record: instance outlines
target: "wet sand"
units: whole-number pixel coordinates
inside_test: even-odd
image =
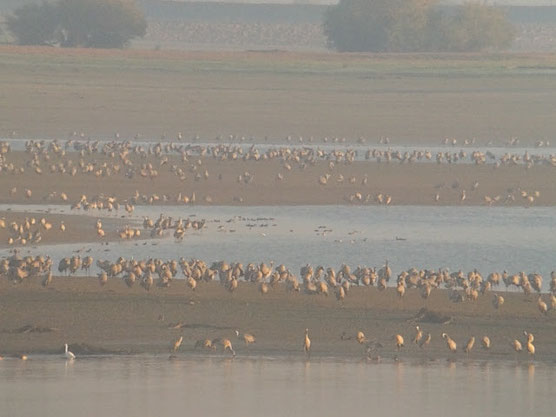
[[[67,341],[76,354],[93,353],[147,353],[168,354],[172,342],[182,335],[184,339],[180,354],[223,355],[222,351],[193,350],[197,339],[227,337],[231,339],[238,355],[284,355],[303,358],[302,342],[304,329],[309,327],[313,356],[357,358],[364,356],[364,348],[352,338],[361,329],[369,339],[381,342],[385,346],[377,352],[387,361],[398,355],[402,358],[467,360],[463,348],[471,335],[477,339],[470,358],[490,360],[516,360],[509,342],[516,338],[524,340],[523,331],[527,330],[535,335],[536,360],[553,361],[556,357],[556,320],[553,311],[546,318],[537,311],[535,296],[501,292],[507,300],[498,311],[491,306],[492,294],[481,296],[477,302],[451,303],[445,290],[435,290],[427,301],[421,299],[417,290],[409,290],[403,299],[399,300],[393,288],[381,292],[374,288],[353,287],[344,301],[339,303],[332,294],[328,297],[298,293],[288,294],[283,287],[276,287],[263,297],[257,290],[257,285],[241,283],[237,291],[231,294],[217,283],[201,283],[195,292],[187,288],[183,280],[174,281],[168,289],[153,288],[148,293],[137,285],[130,289],[119,279],[110,280],[105,287],[100,287],[95,278],[77,278],[55,277],[49,289],[43,289],[37,279],[11,285],[5,278],[0,281],[0,353],[4,355],[45,353],[58,355]],[[428,323],[413,320],[422,307],[453,318],[449,324]],[[430,346],[424,351],[412,342],[416,324],[433,335]],[[256,343],[248,347],[235,338],[234,329],[256,335]],[[458,352],[451,355],[441,337],[442,332],[448,333],[458,344]],[[405,346],[399,354],[395,352],[393,337],[397,332],[405,336]],[[489,336],[494,347],[488,352],[480,348],[480,339],[484,334]],[[24,326],[53,330],[46,332],[24,330]],[[529,361],[526,353],[518,355],[519,361]],[[351,340],[341,340],[343,331]]]

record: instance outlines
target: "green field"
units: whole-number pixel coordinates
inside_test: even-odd
[[[522,143],[552,137],[556,130],[556,55],[371,55],[268,53],[193,53],[158,51],[136,51],[61,50],[54,48],[29,48],[5,46],[0,48],[0,136],[7,136],[14,130],[19,137],[66,137],[70,131],[82,131],[91,136],[112,136],[116,131],[125,137],[139,133],[145,137],[174,136],[179,130],[186,135],[197,134],[207,139],[228,134],[281,139],[288,135],[315,136],[344,136],[348,138],[388,136],[397,142],[437,142],[444,137],[471,138],[503,141],[518,136]]]

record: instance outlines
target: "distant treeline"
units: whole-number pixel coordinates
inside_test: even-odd
[[[160,0],[137,0],[137,4],[141,6],[147,19],[210,21],[249,22],[255,21],[262,23],[268,22],[309,23],[316,23],[321,22],[328,6],[324,5],[298,4],[253,4],[231,3],[174,1]],[[556,24],[556,6],[499,6],[504,9],[509,20],[513,23],[533,23]],[[23,4],[32,3],[41,3],[43,0],[0,0],[0,13],[10,12]],[[439,6],[439,8],[449,10],[455,7],[449,5]]]
[[[290,23],[303,22],[316,23],[322,21],[328,6],[324,5],[298,4],[252,4],[230,3],[198,2],[187,2],[156,0],[141,0],[137,2],[143,7],[146,18],[197,20],[209,21],[272,22],[286,22]],[[509,20],[513,23],[556,23],[556,6],[499,6],[504,9]],[[455,9],[456,6],[442,5],[438,9],[446,9],[449,14],[449,9]]]
[[[121,48],[127,45],[132,38],[145,36],[147,23],[142,12],[133,1],[125,0],[57,0],[53,2],[29,3],[24,4],[7,14],[5,25],[18,44],[25,45],[44,45],[68,47]]]

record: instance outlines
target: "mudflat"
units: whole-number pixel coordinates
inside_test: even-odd
[[[123,171],[110,177],[79,173],[75,176],[50,172],[45,168],[40,175],[28,169],[22,174],[1,174],[0,180],[0,203],[15,204],[65,204],[69,206],[85,195],[89,198],[100,195],[115,196],[120,203],[130,200],[135,194],[150,196],[156,194],[159,198],[154,204],[177,204],[177,196],[195,196],[195,205],[293,205],[378,204],[377,194],[391,195],[393,205],[486,205],[485,196],[491,199],[491,205],[536,205],[547,206],[556,204],[556,169],[549,165],[536,165],[528,169],[524,165],[499,166],[490,165],[418,163],[409,164],[368,162],[364,161],[336,164],[332,169],[325,160],[300,168],[300,164],[292,164],[289,169],[280,160],[242,161],[221,161],[210,158],[196,158],[185,164],[172,158],[163,166],[154,157],[150,162],[158,169],[157,178],[126,177]],[[24,167],[26,161],[13,153],[7,157]],[[539,191],[532,204],[522,197],[521,190],[529,195]],[[182,180],[171,168],[176,164],[186,172]],[[195,172],[189,168],[200,159],[202,163]],[[319,183],[321,177],[329,175],[326,185]],[[58,197],[63,191],[68,197],[67,203]],[[31,198],[25,195],[26,188],[32,191]],[[136,166],[149,161],[136,161]],[[77,155],[69,159],[79,160]],[[362,199],[355,197],[358,192]],[[465,190],[465,200],[461,196]],[[197,172],[202,176],[196,179]],[[16,192],[10,192],[15,186]]]
[[[364,347],[355,340],[357,331],[363,331],[370,342],[378,342],[382,344],[371,356],[379,355],[386,360],[408,357],[426,360],[443,359],[468,360],[463,348],[472,335],[476,338],[475,346],[469,355],[469,359],[531,361],[527,353],[516,354],[510,344],[515,338],[523,342],[525,330],[534,334],[536,350],[535,360],[553,361],[556,354],[556,323],[551,312],[546,317],[537,310],[535,295],[527,296],[520,293],[496,291],[507,299],[497,311],[492,304],[492,293],[481,295],[478,300],[455,303],[450,301],[447,290],[434,290],[427,300],[421,298],[417,289],[409,289],[401,300],[393,287],[380,292],[376,287],[352,287],[343,301],[337,301],[333,294],[329,296],[287,292],[281,284],[261,296],[257,284],[241,283],[233,294],[216,282],[201,283],[194,292],[187,287],[185,280],[174,280],[169,288],[153,288],[148,292],[137,285],[129,289],[122,279],[112,279],[102,288],[96,278],[55,277],[48,288],[42,288],[37,278],[15,285],[4,279],[0,280],[0,353],[7,356],[18,354],[61,354],[64,343],[68,342],[76,354],[95,353],[151,353],[168,354],[172,343],[183,335],[183,344],[177,354],[230,354],[220,347],[215,351],[194,348],[196,341],[226,337],[230,339],[238,355],[285,355],[303,357],[304,328],[308,328],[312,344],[312,355],[355,358],[368,356]],[[422,350],[413,342],[416,324],[432,337],[430,344]],[[235,329],[255,336],[256,342],[248,346],[235,337]],[[456,354],[450,352],[441,336],[444,331],[459,344]],[[398,353],[393,342],[396,334],[404,336],[405,346]],[[480,339],[486,335],[492,340],[492,347],[488,351],[481,348]]]

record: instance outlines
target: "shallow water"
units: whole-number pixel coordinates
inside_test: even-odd
[[[153,240],[111,243],[107,246],[97,244],[45,245],[34,248],[21,248],[21,254],[50,254],[56,264],[61,257],[70,256],[78,248],[97,259],[115,259],[119,256],[138,259],[154,257],[168,258],[197,258],[210,262],[218,260],[249,262],[274,262],[275,266],[283,263],[295,273],[307,263],[338,268],[343,262],[353,267],[360,265],[381,267],[388,258],[394,273],[412,267],[434,269],[445,267],[453,271],[461,269],[466,272],[476,268],[484,275],[494,271],[542,273],[546,289],[551,271],[556,269],[554,258],[556,247],[556,207],[521,208],[392,206],[299,206],[243,207],[219,206],[206,207],[166,206],[162,207],[138,206],[130,220],[140,222],[145,215],[155,219],[162,212],[175,218],[193,216],[207,219],[207,228],[199,232],[188,231],[183,242],[176,242],[169,231],[166,238]],[[70,213],[67,206],[11,206],[13,210],[45,210]],[[9,249],[0,250],[0,256],[7,256]],[[92,212],[84,215],[98,216],[100,212]],[[331,230],[323,235],[322,230]]]
[[[170,361],[165,357],[141,356],[136,357],[80,358],[71,363],[58,358],[32,358],[25,362],[10,358],[0,362],[0,415],[13,417],[26,416],[159,416],[182,415],[219,416],[335,416],[340,415],[435,416],[553,416],[556,405],[556,367],[544,364],[483,363],[479,362],[393,363],[372,364],[331,360],[313,360],[309,362],[284,358],[238,358],[234,360],[221,358],[185,357]]]

